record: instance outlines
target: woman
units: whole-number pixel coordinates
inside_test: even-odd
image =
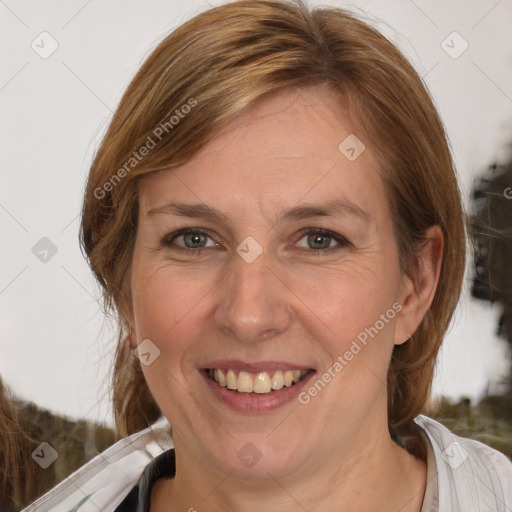
[[[374,510],[387,511],[506,510],[512,506],[512,464],[504,455],[477,442],[460,438],[423,414],[428,403],[436,356],[459,297],[465,264],[465,216],[444,129],[422,81],[397,48],[370,26],[342,9],[311,9],[301,2],[240,1],[209,10],[176,29],[150,54],[125,93],[91,167],[83,208],[81,241],[94,273],[104,289],[106,303],[119,314],[120,330],[113,382],[116,425],[125,438],[26,510],[170,511],[175,510]]]

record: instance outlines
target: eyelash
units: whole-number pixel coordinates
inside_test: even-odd
[[[352,245],[345,237],[324,229],[318,228],[306,228],[300,231],[300,238],[296,241],[298,241],[310,234],[317,234],[333,238],[339,245],[336,247],[332,247],[324,249],[319,249],[299,248],[302,250],[315,253],[328,252],[341,249]],[[200,228],[184,228],[164,236],[161,240],[160,244],[162,247],[169,248],[176,238],[188,234],[202,234],[210,238],[211,238],[208,232]],[[215,248],[214,247],[190,248],[177,246],[173,249],[183,252],[191,252],[191,251],[199,253],[203,250]]]

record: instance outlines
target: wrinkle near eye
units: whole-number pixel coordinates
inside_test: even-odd
[[[356,281],[367,281],[378,282],[382,281],[383,266],[384,268],[386,255],[384,250],[380,249],[369,250],[365,249],[349,256],[338,264],[327,263],[321,268],[347,276]],[[378,264],[380,260],[382,263]]]

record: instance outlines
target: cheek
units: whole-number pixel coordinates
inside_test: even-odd
[[[138,341],[145,337],[153,336],[157,339],[167,338],[172,332],[179,331],[187,322],[187,317],[201,313],[201,299],[204,298],[210,288],[208,279],[202,274],[193,276],[188,273],[181,273],[175,269],[164,267],[154,269],[142,268],[134,273],[134,278],[132,282],[134,318]]]
[[[366,328],[374,324],[393,304],[397,300],[399,288],[397,284],[399,278],[397,270],[382,265],[381,269],[350,261],[335,269],[326,268],[310,279],[300,275],[290,287],[309,309],[325,327],[327,333],[336,339],[341,339],[345,340],[356,336]]]
[[[179,273],[161,268],[151,271],[139,267],[133,275],[132,288],[135,331],[138,344],[150,339],[157,357],[148,365],[141,365],[148,386],[161,409],[170,421],[180,424],[188,419],[187,404],[190,399],[188,381],[198,344],[200,324],[205,322],[201,319],[202,305],[200,300],[206,292],[204,280],[181,277]]]
[[[338,401],[339,397],[371,395],[377,392],[386,380],[387,369],[394,343],[394,331],[395,319],[402,306],[397,302],[399,271],[393,268],[377,268],[353,263],[344,266],[343,270],[324,271],[321,286],[308,286],[304,291],[303,297],[308,297],[307,307],[317,315],[310,315],[310,329],[315,340],[321,345],[327,359],[323,370],[326,380],[333,381],[334,385],[330,387],[332,393],[344,392],[332,398]],[[308,280],[302,280],[303,286]],[[316,327],[313,328],[316,316]]]
[[[401,309],[398,299],[396,281],[391,270],[388,276],[367,275],[371,277],[354,279],[355,272],[346,272],[343,276],[333,273],[322,290],[310,295],[309,308],[313,311],[317,312],[322,321],[315,321],[314,315],[310,315],[310,331],[314,338],[314,342],[321,346],[324,357],[323,367],[311,384],[300,397],[301,403],[312,403],[314,408],[324,410],[326,417],[343,419],[348,416],[363,421],[364,414],[378,398],[384,396],[387,379],[387,371],[394,344],[394,328],[397,315]],[[316,396],[322,397],[317,403]]]
[[[184,390],[189,388],[191,379],[197,378],[195,369],[198,353],[203,353],[205,347],[208,343],[208,336],[204,328],[210,324],[208,317],[209,292],[214,281],[203,273],[182,271],[166,266],[145,267],[139,266],[134,273],[132,282],[134,322],[137,344],[149,339],[156,347],[155,352],[159,355],[152,364],[142,367],[145,378],[153,395],[162,410],[171,413],[174,420],[180,408],[177,404],[182,402],[186,404],[188,395]],[[186,416],[185,411],[180,412]]]

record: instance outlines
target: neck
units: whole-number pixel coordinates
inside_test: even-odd
[[[368,436],[364,433],[345,450],[337,448],[335,457],[331,446],[328,458],[317,457],[285,477],[277,479],[269,471],[267,479],[255,481],[238,479],[231,474],[224,474],[206,463],[204,458],[187,449],[178,436],[175,442],[177,472],[175,478],[168,480],[160,480],[154,487],[151,503],[151,512],[169,512],[173,510],[191,511],[205,509],[212,511],[239,510],[250,512],[259,512],[263,509],[272,512],[294,512],[298,510],[350,512],[357,510],[361,512],[372,512],[376,510],[383,512],[420,512],[426,484],[426,464],[413,456],[394,443],[386,430],[379,436]]]

